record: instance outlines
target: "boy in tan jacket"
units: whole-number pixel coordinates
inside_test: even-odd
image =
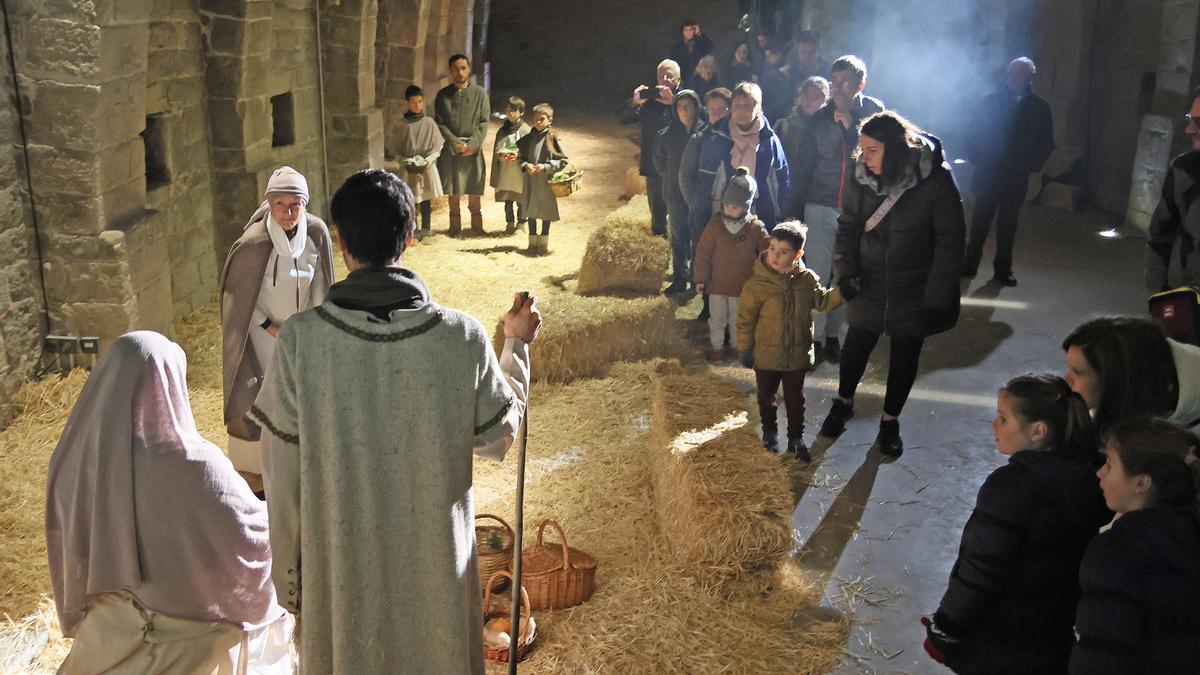
[[[771,233],[767,251],[755,262],[753,275],[743,288],[739,303],[737,319],[737,345],[743,366],[754,368],[764,446],[774,451],[778,445],[776,392],[782,382],[788,419],[788,451],[804,461],[812,461],[803,437],[805,396],[803,389],[806,372],[815,366],[813,347],[813,312],[827,312],[842,304],[841,292],[836,287],[828,289],[822,286],[818,276],[801,261],[808,228],[798,221],[787,221],[777,225]]]
[[[711,346],[708,358],[711,363],[719,363],[725,359],[724,345],[727,328],[732,333],[738,312],[738,301],[744,284],[752,277],[754,262],[767,247],[768,236],[763,222],[749,212],[757,191],[757,183],[746,167],[738,167],[722,193],[722,210],[714,215],[702,233],[697,246],[694,267],[694,281],[697,292],[709,294],[710,312],[708,322]]]

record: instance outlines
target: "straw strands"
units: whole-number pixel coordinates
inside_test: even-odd
[[[662,285],[669,257],[669,246],[664,238],[649,234],[649,214],[644,197],[640,197],[617,209],[605,219],[604,226],[593,231],[588,240],[586,249],[580,268],[577,292],[583,295],[592,295],[622,291],[646,294],[657,294]]]
[[[697,576],[709,582],[746,581],[746,575],[777,570],[793,546],[790,519],[793,504],[788,471],[778,456],[765,452],[748,418],[748,398],[729,382],[712,374],[675,373],[664,373],[656,383],[654,402],[652,469],[655,508],[664,535],[678,559]]]

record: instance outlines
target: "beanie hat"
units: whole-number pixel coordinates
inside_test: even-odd
[[[289,166],[283,166],[273,172],[265,190],[265,195],[268,199],[273,194],[277,195],[281,194],[294,195],[301,197],[306,203],[310,201],[310,197],[307,182],[304,176]]]
[[[722,194],[722,204],[735,204],[751,208],[757,193],[757,182],[753,176],[749,175],[749,169],[739,165],[725,187]]]

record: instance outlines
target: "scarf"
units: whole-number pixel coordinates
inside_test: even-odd
[[[400,267],[364,267],[351,272],[345,279],[332,285],[327,298],[341,308],[349,310],[366,311],[385,321],[389,321],[391,311],[421,309],[431,302],[429,292],[423,281],[411,270]]]
[[[414,123],[419,121],[425,117],[425,113],[413,113],[412,111],[404,113],[403,119],[408,123]]]
[[[92,597],[125,588],[152,610],[180,619],[228,622],[248,629],[270,623],[281,616],[272,581],[267,511],[219,448],[205,440],[196,429],[186,386],[186,358],[181,348],[160,334],[139,330],[116,339],[89,376],[50,459],[46,511],[46,541],[54,597],[64,635],[74,637]]]
[[[749,222],[751,218],[751,215],[748,211],[743,217],[735,219],[727,217],[722,213],[720,216],[723,224],[730,234],[735,235],[743,229]]]
[[[745,166],[751,176],[755,176],[760,134],[765,125],[765,121],[761,113],[752,124],[750,131],[743,131],[740,126],[731,120],[729,126],[730,136],[734,143],[731,153],[731,164],[734,169],[740,166]]]

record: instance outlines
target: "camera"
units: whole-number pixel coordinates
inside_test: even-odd
[[[646,86],[648,87],[640,92],[640,99],[648,101],[658,98],[659,94],[658,85],[655,84]]]

